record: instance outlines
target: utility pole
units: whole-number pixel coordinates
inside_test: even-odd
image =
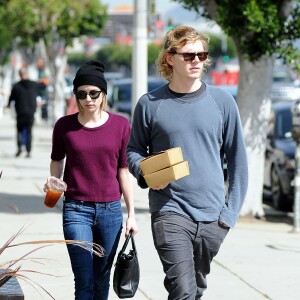
[[[296,169],[294,181],[294,190],[295,188],[294,197],[294,210],[293,208],[294,214],[294,223],[293,232],[300,232],[300,145],[298,142],[297,144],[296,153],[295,155]]]
[[[300,102],[298,99],[292,107],[292,136],[296,143],[295,160],[295,165],[294,188],[294,209],[293,207],[294,215],[294,226],[292,231],[296,233],[300,233]]]
[[[148,62],[148,49],[147,26],[147,0],[134,0],[134,26],[133,30],[134,36],[133,42],[132,65],[132,114],[138,100],[143,94],[147,92]]]

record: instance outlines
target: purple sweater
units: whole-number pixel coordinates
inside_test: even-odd
[[[130,131],[130,123],[126,118],[115,114],[109,113],[109,118],[106,123],[101,126],[94,128],[87,128],[80,124],[77,118],[79,113],[62,117],[56,123],[53,131],[51,160],[58,161],[66,158],[64,174],[63,178],[68,187],[65,193],[65,197],[77,200],[100,202],[107,202],[119,200],[121,197],[121,190],[117,175],[118,168],[127,168],[126,157],[126,147],[128,142]]]

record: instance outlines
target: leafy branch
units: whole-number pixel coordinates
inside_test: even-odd
[[[86,241],[74,240],[43,240],[29,241],[18,243],[13,243],[17,237],[21,235],[24,232],[25,228],[24,225],[18,232],[8,239],[6,243],[0,248],[0,255],[9,248],[18,247],[26,245],[41,245],[38,247],[33,249],[16,259],[8,261],[9,262],[0,263],[0,268],[3,269],[0,274],[0,287],[13,277],[19,278],[25,281],[34,287],[37,286],[40,288],[53,299],[52,295],[44,288],[39,284],[28,277],[23,273],[36,273],[44,275],[57,277],[55,275],[34,270],[27,270],[21,269],[20,263],[25,260],[31,259],[32,260],[37,260],[37,258],[29,258],[32,254],[42,249],[50,246],[62,244],[69,245],[74,245],[82,248],[94,255],[101,257],[103,256],[103,248],[99,245],[95,243]]]

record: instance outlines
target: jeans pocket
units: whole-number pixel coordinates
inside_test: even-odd
[[[121,210],[121,203],[118,199],[117,201],[109,202],[107,206],[108,209],[113,212],[117,212]]]
[[[83,201],[71,200],[73,199],[66,198],[63,203],[63,211],[66,211],[79,210],[84,206]]]
[[[215,221],[211,223],[210,223],[208,227],[212,234],[215,238],[217,240],[219,240],[220,244],[223,242],[229,231],[229,226],[228,228],[223,226],[218,222],[220,221]]]
[[[77,205],[73,203],[69,202],[64,202],[63,205],[63,209],[64,213],[66,211],[71,211],[76,209],[77,207]]]

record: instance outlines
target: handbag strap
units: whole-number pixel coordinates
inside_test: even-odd
[[[133,231],[130,231],[127,237],[121,250],[122,253],[126,251],[125,250],[128,244],[130,239],[131,239],[133,251],[134,251],[136,255],[137,253],[135,243],[133,235]]]

